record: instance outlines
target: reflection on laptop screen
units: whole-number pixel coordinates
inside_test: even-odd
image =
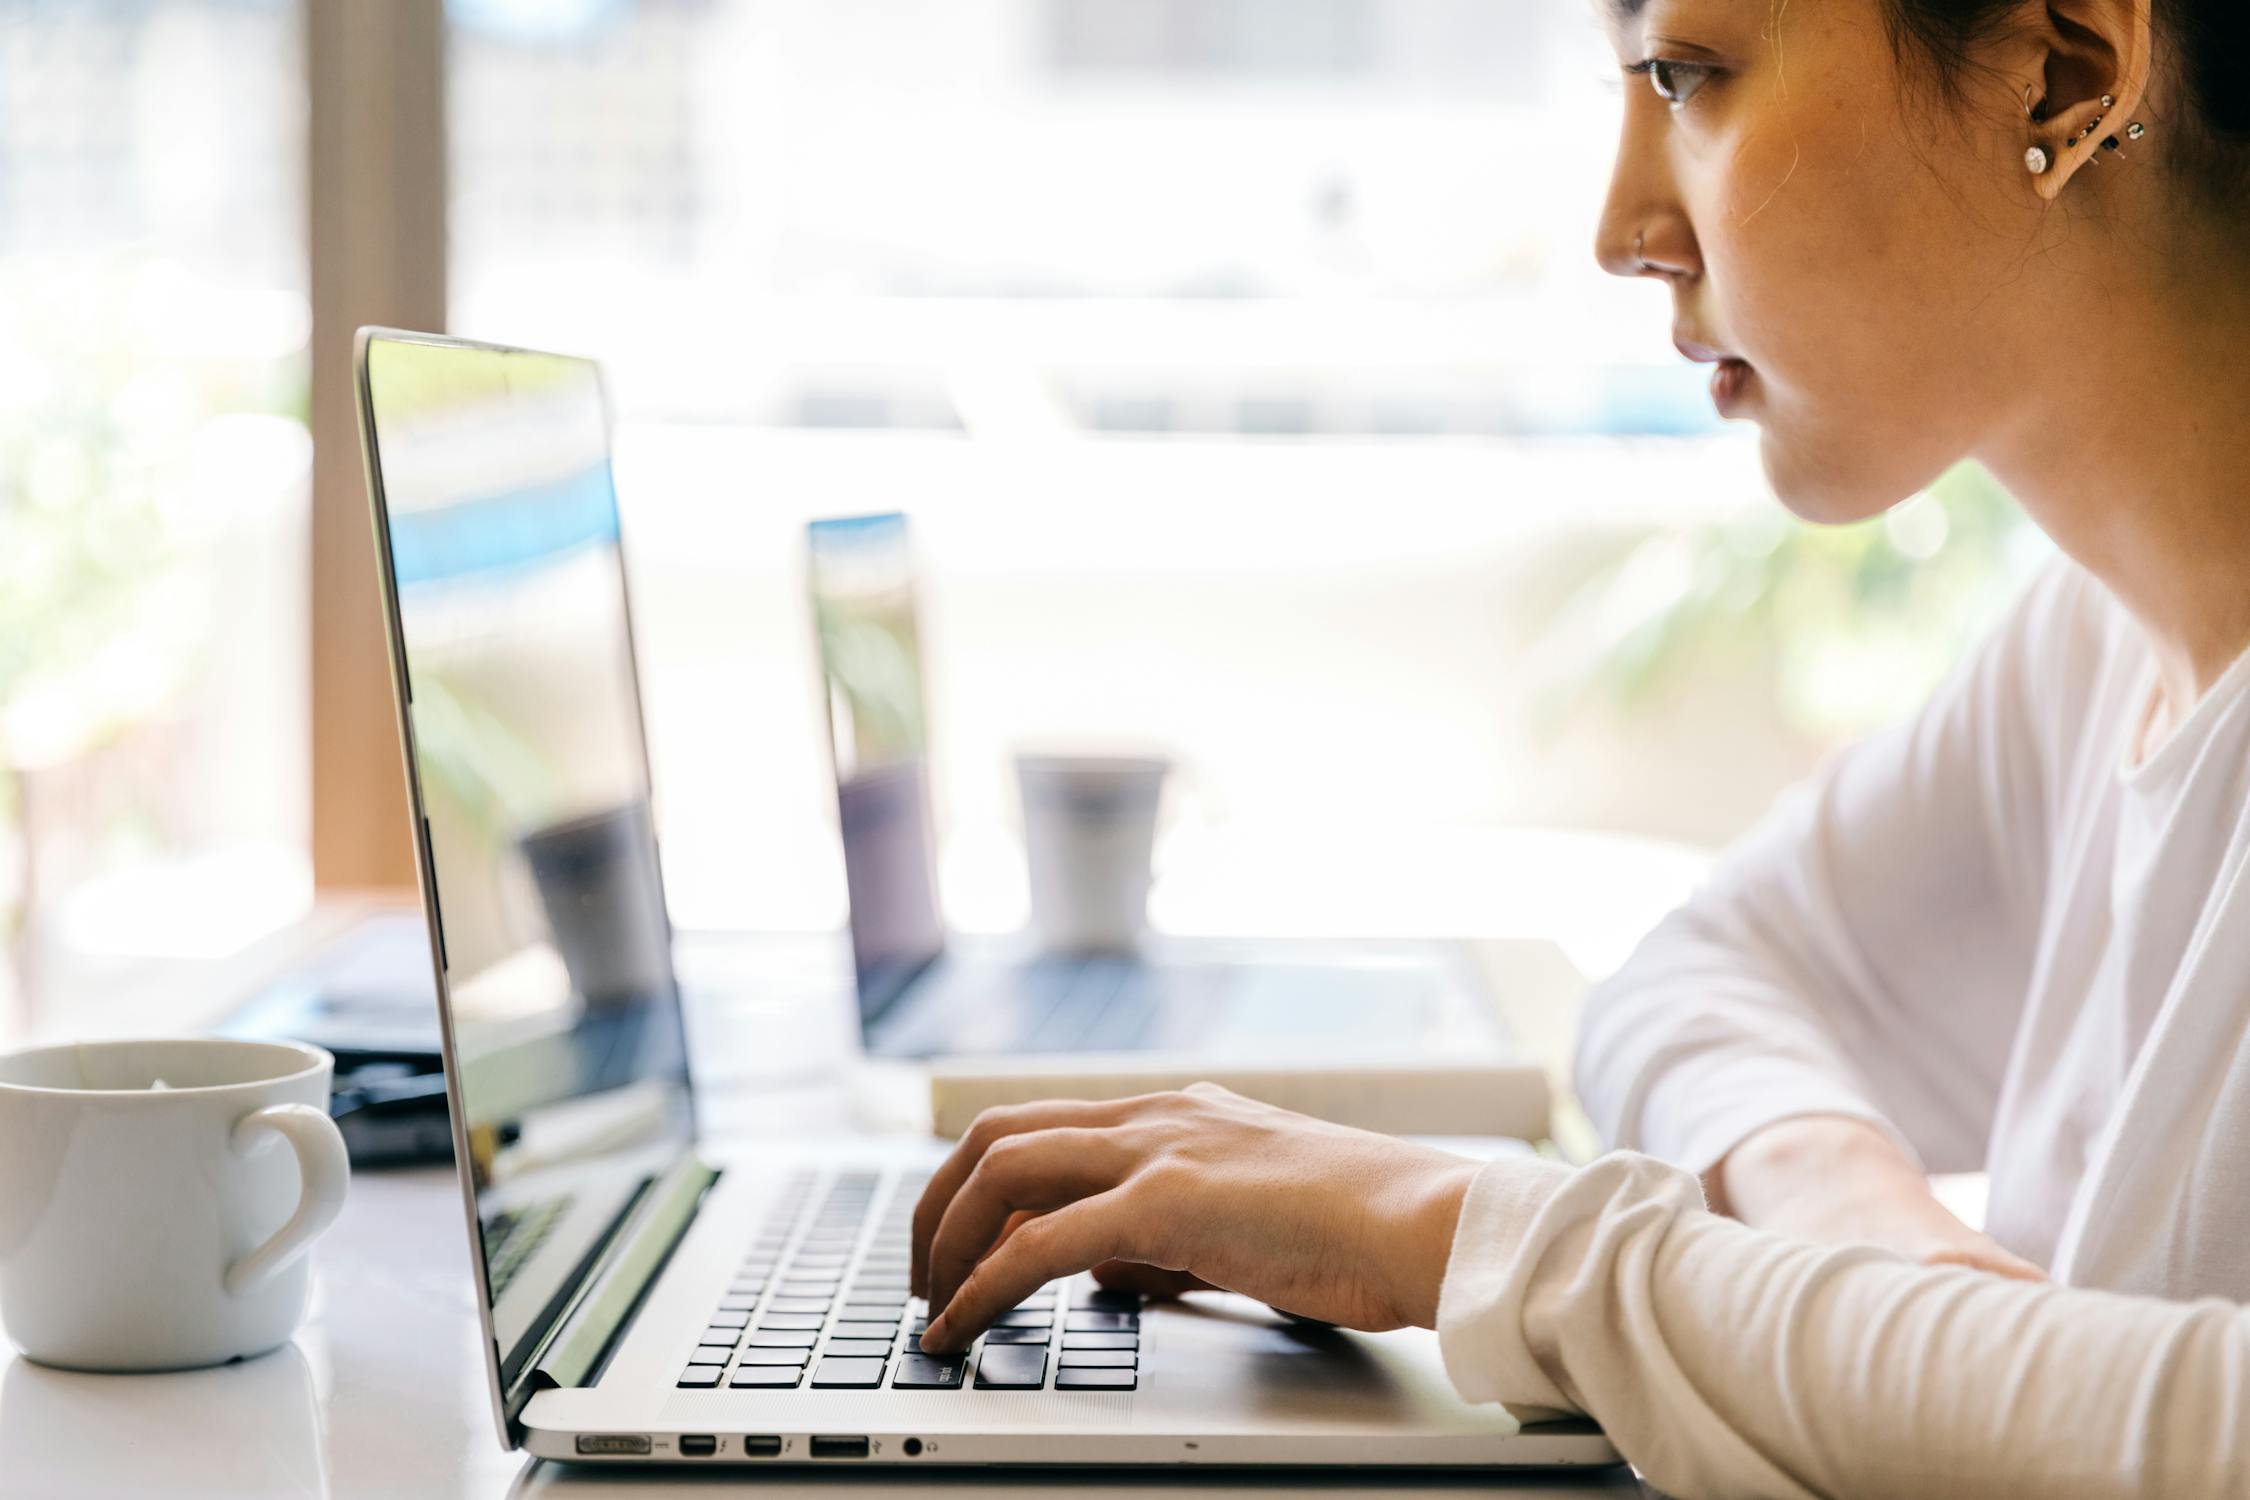
[[[808,575],[827,706],[849,897],[849,924],[863,1020],[882,1013],[944,946],[933,857],[924,690],[911,543],[904,516],[889,514],[814,522],[808,529]]]
[[[446,968],[445,989],[498,1353],[508,1380],[644,1185],[691,1147],[692,1119],[681,1018],[649,808],[649,781],[633,665],[601,378],[592,363],[552,356],[375,337],[368,346],[367,387],[382,519],[405,662],[414,756]]]

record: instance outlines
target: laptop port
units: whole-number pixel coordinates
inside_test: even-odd
[[[581,1455],[638,1456],[651,1454],[651,1438],[645,1435],[607,1434],[582,1434],[576,1438],[576,1452]]]
[[[779,1456],[783,1450],[783,1439],[776,1435],[745,1435],[742,1440],[744,1455],[756,1457],[772,1457]]]
[[[815,1436],[810,1437],[810,1454],[813,1459],[866,1459],[870,1452],[870,1438],[863,1436]]]
[[[717,1447],[717,1439],[714,1435],[700,1434],[681,1435],[678,1441],[679,1452],[684,1456],[705,1457],[715,1454]]]

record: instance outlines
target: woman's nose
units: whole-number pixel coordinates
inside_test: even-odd
[[[1693,231],[1662,178],[1643,158],[1649,147],[1637,147],[1629,130],[1621,144],[1619,158],[1597,230],[1594,255],[1603,269],[1616,276],[1672,278],[1695,275],[1700,268]]]

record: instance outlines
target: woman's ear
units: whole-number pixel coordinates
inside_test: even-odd
[[[2028,109],[2030,137],[2026,147],[2044,152],[2046,167],[2033,173],[2034,189],[2049,202],[2055,200],[2078,171],[2125,144],[2144,107],[2151,68],[2153,0],[2040,0],[2034,40],[2039,52]]]

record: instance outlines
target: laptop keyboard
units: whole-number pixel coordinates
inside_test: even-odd
[[[1049,1285],[1006,1314],[963,1355],[933,1356],[920,1353],[918,1339],[928,1320],[924,1302],[908,1296],[911,1216],[928,1174],[897,1179],[878,1218],[883,1179],[877,1173],[851,1173],[837,1177],[807,1222],[813,1184],[809,1176],[790,1184],[767,1227],[752,1241],[677,1382],[680,1388],[897,1390],[1130,1391],[1139,1388],[1139,1298],[1076,1280]]]

